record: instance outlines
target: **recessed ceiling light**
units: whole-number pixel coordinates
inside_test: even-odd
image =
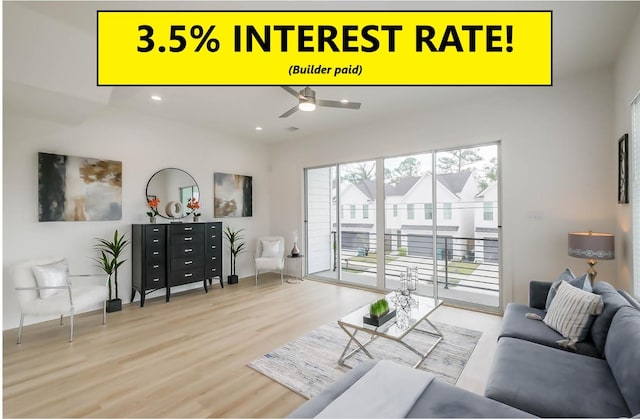
[[[162,97],[158,95],[152,95],[151,98],[152,100],[157,101],[162,101]]]
[[[339,101],[342,103],[349,103],[349,100],[347,99],[343,99]]]
[[[255,130],[257,131],[261,131],[264,129],[260,126],[256,126]]]

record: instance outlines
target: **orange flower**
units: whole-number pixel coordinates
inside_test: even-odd
[[[148,207],[152,210],[147,212],[148,217],[154,217],[158,215],[158,211],[157,208],[159,204],[160,200],[158,198],[148,199]]]
[[[193,198],[190,198],[187,204],[187,208],[189,208],[192,212],[190,213],[196,216],[201,216],[199,215],[201,214],[196,211],[200,208],[200,205],[198,201],[195,197],[191,197]]]

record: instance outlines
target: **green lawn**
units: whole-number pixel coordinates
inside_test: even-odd
[[[458,261],[448,263],[448,273],[454,273],[466,275],[471,275],[479,265],[475,263]]]

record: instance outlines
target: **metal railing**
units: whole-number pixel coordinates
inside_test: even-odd
[[[436,276],[438,285],[444,288],[459,287],[497,292],[499,288],[499,259],[500,255],[498,239],[462,237],[439,235],[435,239],[435,262],[434,260],[434,241],[431,235],[407,234],[396,234],[386,233],[385,238],[385,276],[391,279],[399,278],[401,273],[406,271],[407,267],[418,266],[419,280],[433,283],[434,269],[434,262],[436,266]],[[342,230],[341,235],[341,249],[338,249],[336,232],[331,232],[334,254],[334,272],[340,262],[342,270],[348,272],[373,274],[377,273],[376,246],[375,235],[363,232]]]

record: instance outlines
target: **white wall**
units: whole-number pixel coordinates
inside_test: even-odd
[[[253,175],[253,217],[223,219],[225,224],[245,228],[249,251],[239,257],[238,270],[240,277],[254,275],[253,258],[254,238],[269,233],[268,172],[264,145],[244,143],[193,127],[123,111],[105,109],[78,126],[64,125],[16,116],[5,112],[3,140],[3,227],[3,329],[17,327],[19,316],[9,275],[11,264],[27,259],[61,255],[69,259],[71,270],[76,273],[99,272],[90,258],[96,253],[92,250],[95,237],[110,238],[116,228],[130,236],[130,224],[148,222],[145,194],[145,187],[149,178],[158,170],[167,167],[176,167],[188,171],[200,185],[202,221],[213,220],[213,175],[215,171]],[[37,152],[44,152],[119,160],[123,162],[123,188],[122,193],[123,217],[121,221],[83,222],[38,222]],[[131,288],[131,253],[129,248],[125,256],[127,260],[119,273],[120,296],[126,304],[129,300]],[[225,278],[229,271],[228,252],[225,248],[223,263]],[[182,288],[202,287],[198,282]],[[27,323],[44,320],[27,317]],[[164,295],[162,290],[151,295]]]
[[[615,66],[614,77],[615,82],[614,123],[613,131],[610,136],[611,152],[617,160],[617,141],[623,134],[628,133],[631,141],[632,130],[631,123],[631,103],[640,92],[640,14],[639,14],[632,29],[629,34],[625,43],[622,48]],[[632,256],[631,211],[631,205],[622,205],[617,205],[616,252],[616,258],[618,266],[620,286],[630,291],[632,285],[632,270],[633,260]],[[640,295],[640,290],[636,290],[635,294]]]
[[[301,217],[303,206],[303,168],[331,163],[423,152],[435,149],[501,141],[501,157],[504,301],[527,301],[529,280],[552,280],[567,266],[578,272],[586,271],[585,260],[570,258],[567,254],[567,233],[574,230],[614,231],[615,226],[616,172],[611,140],[613,92],[612,71],[608,67],[566,79],[554,80],[554,87],[515,87],[485,88],[482,92],[461,103],[452,103],[426,108],[418,104],[413,115],[390,115],[379,123],[338,132],[318,138],[280,144],[271,149],[272,170],[270,196],[271,227],[275,231],[304,231]],[[599,278],[619,285],[614,262],[603,261],[598,266]]]

